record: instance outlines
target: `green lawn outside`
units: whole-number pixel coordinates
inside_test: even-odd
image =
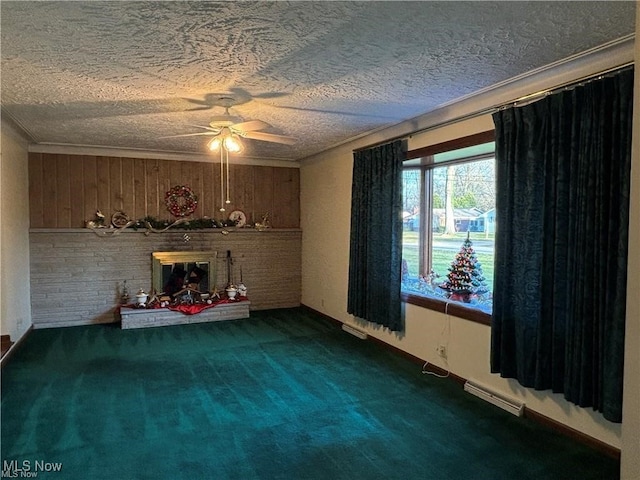
[[[441,280],[445,280],[449,268],[466,237],[467,233],[461,233],[454,236],[436,236],[438,242],[445,242],[451,245],[450,249],[443,249],[435,248],[432,253],[433,270],[439,275]],[[416,278],[420,272],[418,272],[419,259],[418,252],[418,232],[403,232],[403,259],[406,260],[410,276]],[[493,291],[493,275],[494,269],[493,254],[478,252],[476,250],[476,256],[482,267],[483,272],[490,290]],[[485,235],[482,233],[471,233],[470,238],[473,244],[474,238],[477,240],[485,240]],[[492,235],[488,240],[493,240]]]

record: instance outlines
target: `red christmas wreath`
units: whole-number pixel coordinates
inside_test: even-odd
[[[197,209],[198,198],[188,186],[175,186],[165,193],[165,202],[170,213],[177,217],[184,217],[192,214]]]

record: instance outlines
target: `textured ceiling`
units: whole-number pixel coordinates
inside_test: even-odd
[[[231,113],[247,120],[260,119],[271,125],[263,131],[297,138],[292,146],[249,140],[245,155],[256,158],[298,160],[362,134],[412,118],[481,89],[634,32],[635,3],[611,1],[563,2],[104,2],[13,2],[1,1],[2,111],[22,127],[35,143],[85,145],[172,152],[205,153],[206,137],[160,138],[199,131],[194,125],[207,125],[213,116],[223,114],[220,97],[234,98]]]

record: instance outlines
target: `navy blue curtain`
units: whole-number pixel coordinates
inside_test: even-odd
[[[402,243],[402,163],[405,157],[401,140],[354,153],[351,218],[348,301],[348,312],[358,317],[387,327],[393,331],[401,331],[403,327],[400,298]]]
[[[494,114],[496,133],[497,216],[499,224],[496,233],[491,363],[492,372],[516,379],[524,386],[564,393],[566,399],[582,407],[592,407],[610,421],[621,422],[622,398],[632,120],[633,69],[623,71],[553,95],[523,107],[505,109]]]

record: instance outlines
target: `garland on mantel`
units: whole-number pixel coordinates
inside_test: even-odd
[[[167,209],[174,217],[178,217],[176,221],[160,220],[149,215],[140,220],[132,220],[122,211],[117,211],[112,215],[110,224],[105,226],[105,216],[99,209],[92,220],[86,222],[86,227],[92,229],[99,236],[113,236],[128,228],[136,230],[144,228],[146,236],[152,233],[161,233],[174,228],[184,230],[221,229],[221,233],[226,234],[230,232],[226,228],[233,227],[252,227],[241,222],[241,216],[219,221],[206,217],[195,219],[187,218],[196,210],[198,203],[198,198],[189,186],[182,185],[176,185],[165,193],[165,202]],[[268,212],[262,218],[261,222],[257,222],[252,226],[259,230],[270,229]],[[185,233],[185,241],[188,241],[188,237]],[[243,213],[239,211],[231,213]]]
[[[125,213],[121,211],[114,213],[112,217],[112,221],[110,225],[105,225],[105,216],[98,210],[93,220],[86,222],[86,227],[92,229],[98,236],[111,236],[116,235],[127,229],[132,229],[136,231],[144,229],[145,236],[151,233],[162,233],[171,229],[182,230],[220,229],[221,233],[225,234],[229,233],[228,228],[233,228],[237,226],[238,221],[226,220],[217,220],[207,217],[195,219],[180,218],[174,221],[158,219],[152,216],[147,216],[142,219],[136,220],[129,220]],[[246,225],[241,228],[254,228],[261,231],[270,228],[268,221],[268,213],[263,217],[262,222],[257,222],[252,225]]]

